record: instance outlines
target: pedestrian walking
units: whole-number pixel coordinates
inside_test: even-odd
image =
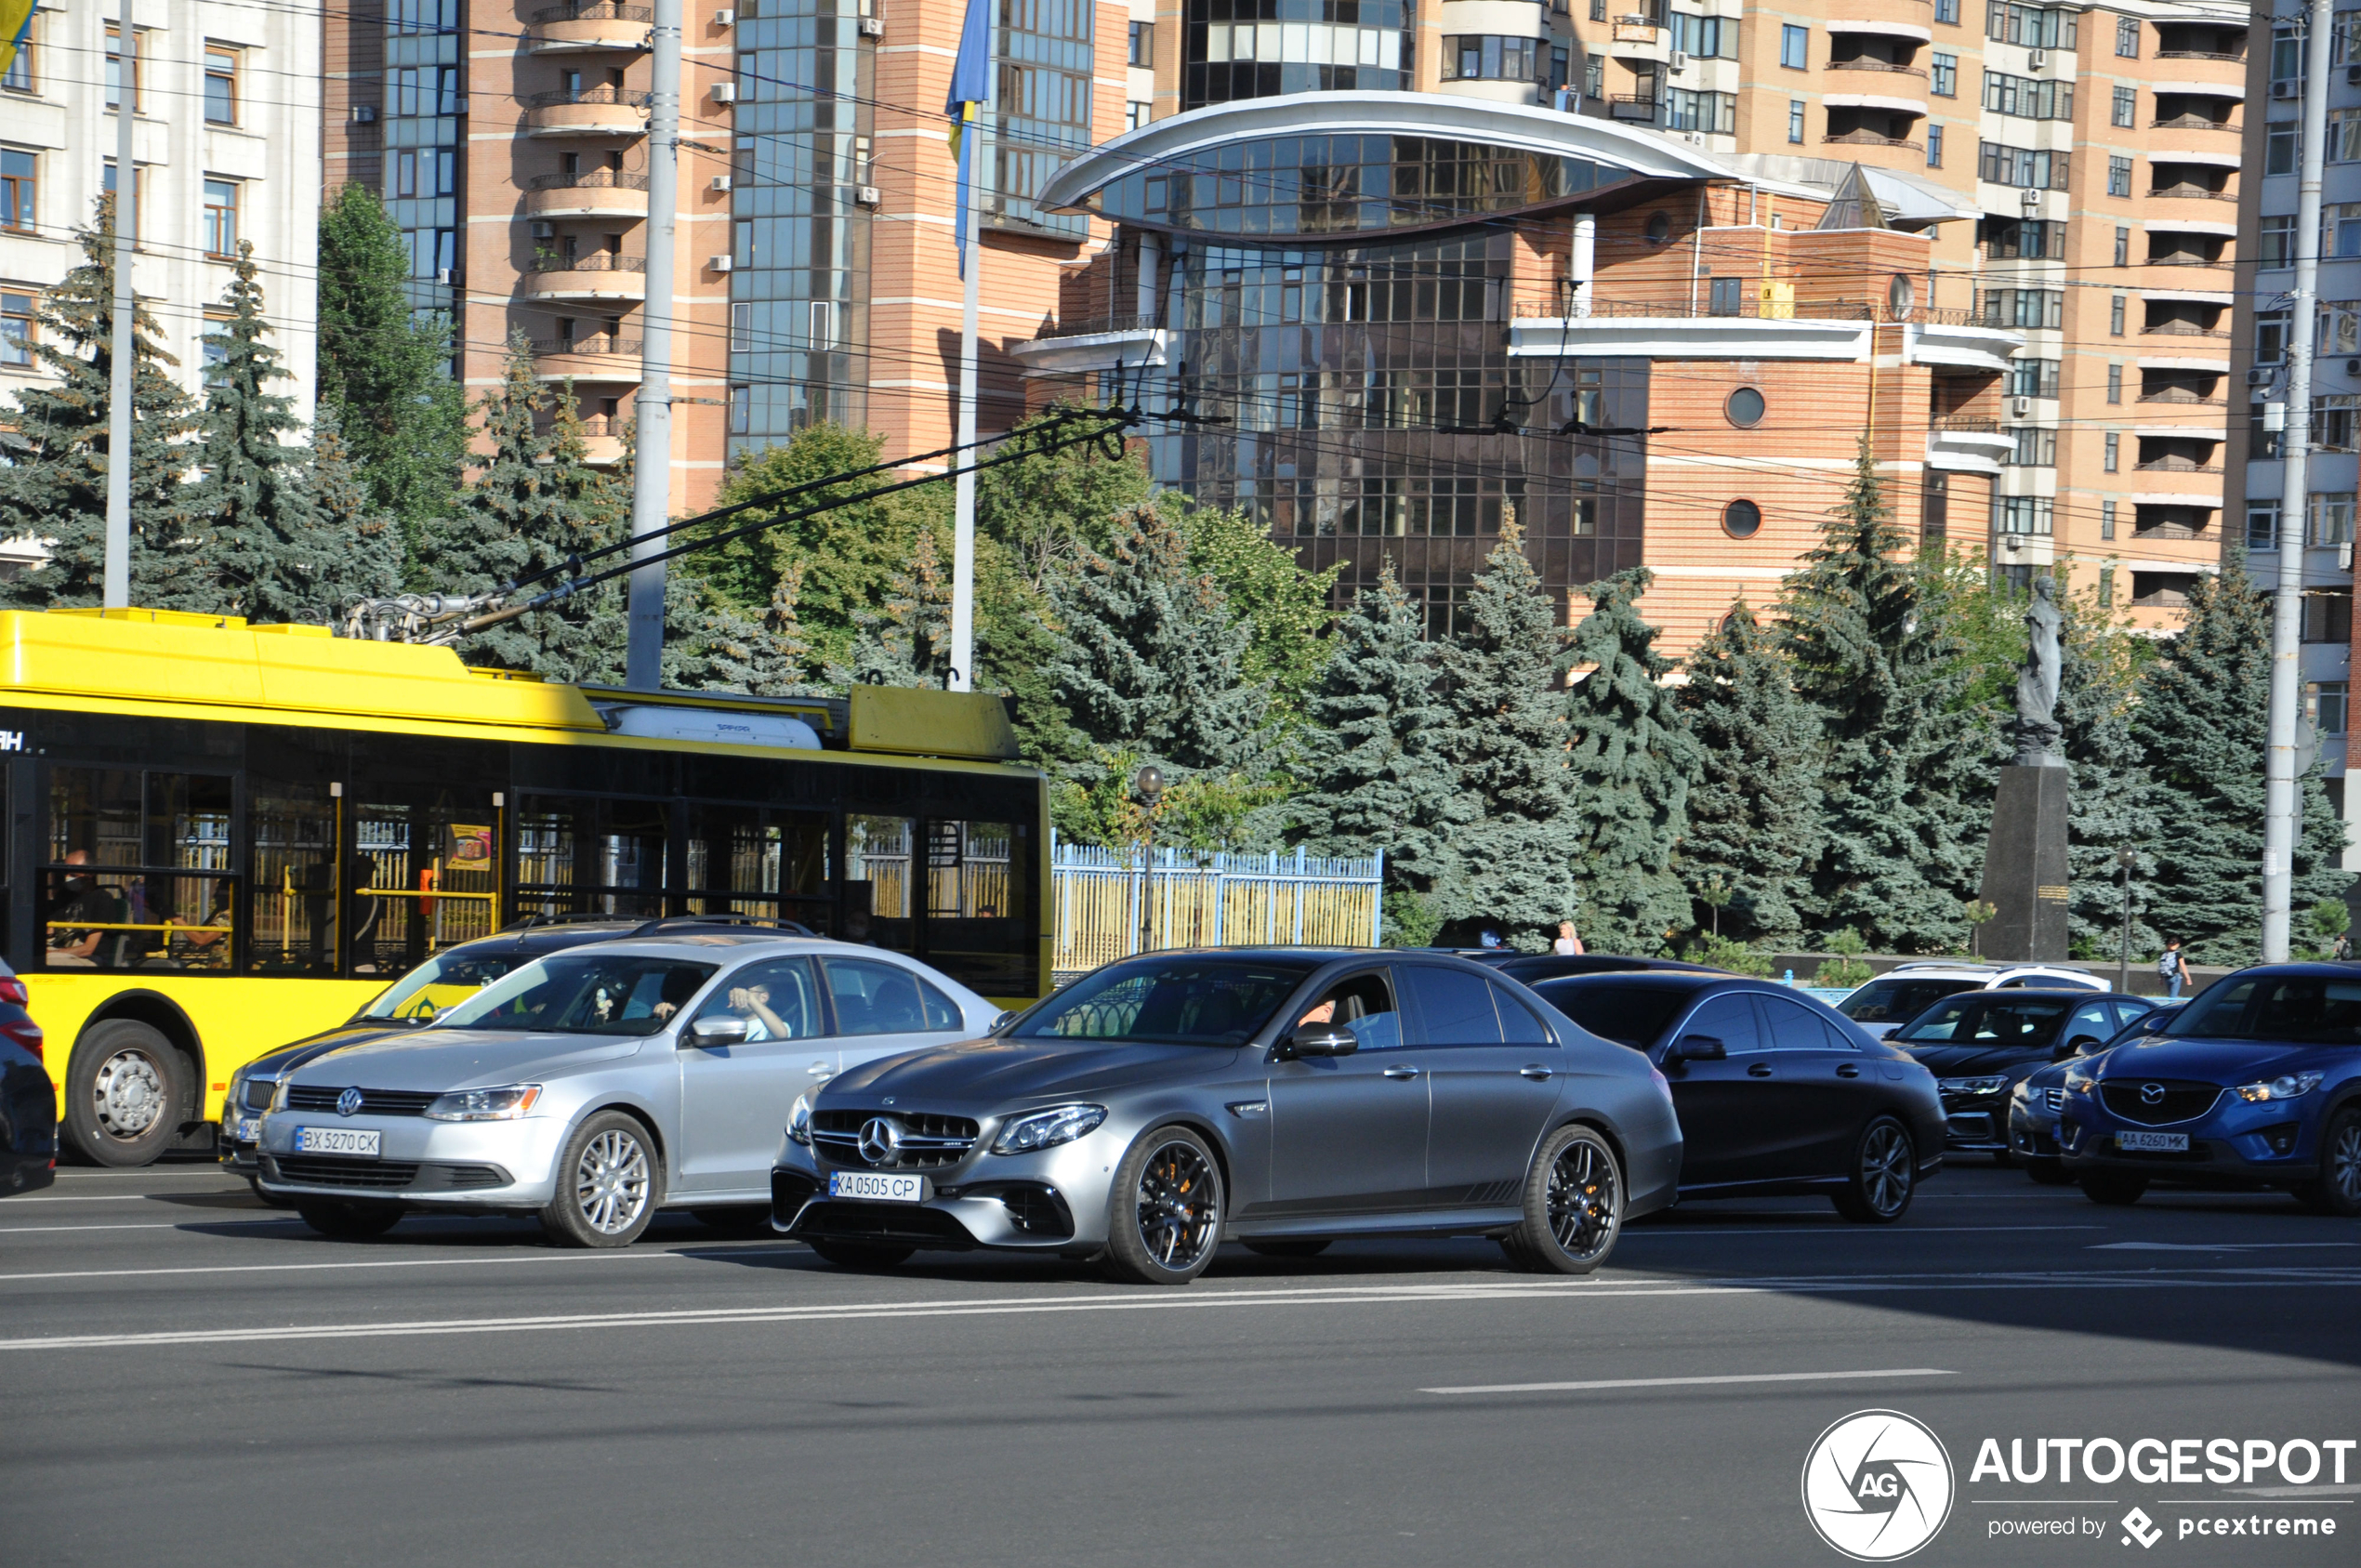
[[[2179,938],[2169,939],[2157,963],[2158,975],[2166,982],[2168,998],[2181,997],[2183,985],[2192,980]]]
[[[1573,921],[1569,919],[1559,922],[1558,934],[1552,944],[1552,954],[1563,955],[1581,955],[1586,950]]]

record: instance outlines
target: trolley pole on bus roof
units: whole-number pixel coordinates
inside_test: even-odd
[[[102,575],[102,607],[112,610],[129,607],[130,522],[136,344],[136,296],[133,285],[133,258],[137,242],[138,200],[134,131],[137,115],[137,36],[130,0],[121,0],[116,140],[109,445]]]
[[[2277,530],[2278,557],[2272,624],[2262,885],[2262,957],[2267,962],[2285,962],[2289,954],[2293,850],[2301,816],[2297,772],[2302,571],[2308,513],[2308,468],[2312,440],[2310,407],[2316,317],[2317,272],[2331,31],[2331,0],[2310,0],[2308,7],[2294,288],[2292,292],[2283,458],[2284,481]]]
[[[626,685],[636,690],[660,691],[666,570],[661,556],[671,541],[661,532],[668,518],[671,461],[669,355],[673,314],[683,0],[653,0],[649,178],[644,302],[642,308],[642,380],[637,399],[631,558],[638,563],[628,576]]]

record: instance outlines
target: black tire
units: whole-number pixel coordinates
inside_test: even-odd
[[[1110,1202],[1108,1268],[1118,1279],[1143,1285],[1176,1285],[1189,1284],[1211,1263],[1220,1243],[1224,1206],[1220,1170],[1211,1150],[1197,1134],[1179,1125],[1154,1128],[1138,1138],[1116,1167]]]
[[[257,1176],[250,1175],[246,1178],[255,1196],[265,1205],[276,1208],[291,1208],[296,1206],[293,1199],[270,1193],[262,1187]]]
[[[1906,1214],[1915,1194],[1915,1147],[1906,1127],[1894,1117],[1883,1115],[1874,1118],[1863,1131],[1846,1176],[1846,1186],[1829,1195],[1835,1207],[1842,1218],[1857,1223],[1893,1223]]]
[[[2127,1206],[2136,1204],[2148,1186],[2148,1179],[2142,1176],[2108,1171],[2085,1173],[2078,1178],[2078,1184],[2087,1198],[2097,1204],[2112,1206]]]
[[[1308,1258],[1320,1255],[1331,1245],[1330,1238],[1286,1240],[1249,1240],[1242,1244],[1250,1253],[1276,1258]]]
[[[2295,1195],[2313,1212],[2344,1218],[2361,1216],[2361,1106],[2347,1106],[2334,1113],[2326,1122],[2321,1138],[2321,1168],[2319,1178],[2298,1188]]]
[[[626,1246],[642,1235],[662,1201],[663,1172],[653,1137],[640,1121],[621,1112],[604,1111],[587,1117],[566,1141],[556,1168],[556,1191],[538,1217],[549,1239],[561,1245],[577,1247]]]
[[[1588,1126],[1569,1125],[1545,1139],[1528,1171],[1523,1189],[1524,1221],[1501,1240],[1503,1248],[1513,1265],[1527,1272],[1587,1275],[1604,1262],[1619,1236],[1626,1199],[1619,1161],[1603,1135]]]
[[[318,1233],[333,1239],[352,1241],[371,1239],[389,1232],[402,1218],[403,1210],[399,1205],[339,1200],[318,1201],[307,1200],[294,1205],[302,1220]]]
[[[159,1031],[135,1020],[114,1020],[89,1028],[73,1048],[66,1074],[66,1128],[81,1153],[99,1166],[130,1168],[150,1165],[173,1146],[188,1107],[190,1081],[186,1059]]]
[[[772,1210],[767,1206],[732,1206],[728,1207],[704,1207],[692,1209],[692,1216],[705,1227],[727,1236],[746,1237],[772,1233]]]
[[[913,1246],[815,1239],[807,1243],[823,1260],[838,1267],[860,1270],[882,1270],[895,1267],[913,1256],[917,1249]]]
[[[2024,1159],[2021,1163],[2025,1173],[2034,1183],[2048,1186],[2067,1186],[2071,1179],[2065,1171],[2062,1161],[2054,1157],[2033,1156]]]
[[[2011,1151],[2005,1149],[1993,1151],[1992,1157],[1996,1168],[2007,1168],[2014,1163],[2014,1157]]]

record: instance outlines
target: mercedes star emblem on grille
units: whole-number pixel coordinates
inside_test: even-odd
[[[336,1109],[340,1115],[349,1117],[356,1113],[362,1109],[363,1099],[362,1091],[356,1087],[348,1087],[339,1094],[336,1102]]]
[[[858,1148],[864,1161],[875,1166],[891,1161],[897,1153],[901,1138],[901,1131],[894,1123],[884,1117],[873,1117],[864,1124],[859,1136]]]
[[[2159,1104],[2164,1100],[2167,1092],[2163,1085],[2156,1083],[2150,1083],[2143,1086],[2140,1091],[2141,1100],[2143,1104],[2152,1106]]]

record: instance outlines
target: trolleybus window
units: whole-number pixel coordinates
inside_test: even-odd
[[[516,842],[515,906],[520,914],[592,914],[653,917],[665,914],[666,856],[669,810],[662,801],[524,797],[520,799]]]
[[[835,927],[830,871],[830,816],[826,813],[692,801],[688,804],[685,863],[686,912],[692,914],[731,913],[794,920],[824,936]]]
[[[50,769],[48,821],[41,891],[44,962],[56,968],[229,968],[235,954],[238,888],[231,859],[232,781],[209,775],[60,766]]]

